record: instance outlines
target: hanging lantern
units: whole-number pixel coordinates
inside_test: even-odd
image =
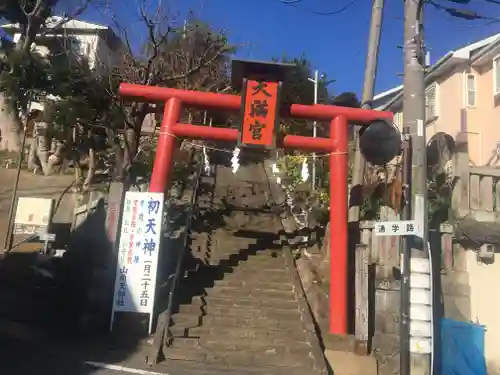
[[[383,120],[376,120],[361,130],[360,135],[359,144],[360,150],[366,160],[373,165],[384,165],[388,163],[401,153],[402,145],[402,138],[399,129],[391,122]]]

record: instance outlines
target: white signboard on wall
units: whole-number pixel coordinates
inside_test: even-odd
[[[112,329],[115,312],[146,313],[150,315],[149,322],[149,333],[151,332],[152,316],[155,298],[156,281],[160,244],[162,219],[164,199],[163,193],[135,192],[127,192],[125,196],[123,214],[121,225],[121,233],[119,241],[117,265],[111,324]]]
[[[49,198],[19,197],[17,204],[16,213],[14,221],[14,234],[23,234],[30,235],[47,232],[53,208],[54,200]]]

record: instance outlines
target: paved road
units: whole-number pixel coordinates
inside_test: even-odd
[[[251,368],[216,366],[201,363],[181,361],[171,361],[149,368],[144,362],[146,351],[139,347],[121,348],[117,350],[110,349],[102,350],[100,341],[94,344],[82,343],[78,349],[74,343],[65,345],[58,344],[38,343],[9,339],[0,336],[0,375],[115,375],[119,374],[158,375],[286,375],[288,369],[277,367],[273,369],[268,367],[263,368],[258,366]],[[103,364],[111,365],[111,368],[100,368],[88,365],[86,361],[93,361]]]
[[[92,354],[88,354],[93,351],[83,347],[79,350],[73,344],[65,346],[60,344],[56,345],[45,343],[37,343],[8,339],[0,337],[0,374],[5,375],[115,375],[119,373],[128,373],[123,371],[117,371],[89,366],[85,362],[92,358]],[[121,354],[114,352],[109,353],[108,361],[105,356],[101,356],[104,363],[116,363],[118,367],[124,360],[130,368],[142,368],[143,371],[148,371],[141,363],[131,364],[135,357],[139,358],[138,351],[133,352],[131,350],[129,355]],[[150,374],[142,372],[143,375],[152,375],[155,373]],[[141,373],[136,370],[136,374]]]

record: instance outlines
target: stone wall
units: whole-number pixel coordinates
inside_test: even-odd
[[[467,322],[471,320],[471,294],[469,278],[469,274],[467,271],[467,258],[465,249],[458,244],[453,244],[453,257],[451,265],[447,265],[441,269],[441,289],[442,299],[441,312],[443,317],[459,321]]]

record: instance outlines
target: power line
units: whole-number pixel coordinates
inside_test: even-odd
[[[315,15],[322,16],[326,16],[337,15],[347,10],[357,3],[360,0],[351,0],[350,2],[343,6],[335,10],[327,12],[318,11],[310,9],[306,9],[307,12]],[[279,2],[286,5],[291,6],[298,8],[297,4],[301,3],[305,0],[276,0]]]
[[[427,0],[427,3],[431,5],[436,9],[444,11],[454,18],[458,18],[463,19],[469,21],[482,20],[486,20],[491,21],[487,25],[492,24],[490,23],[500,22],[500,18],[482,15],[472,10],[462,8],[458,8],[444,5],[436,2],[432,0]],[[496,2],[496,0],[484,0],[490,2]],[[498,3],[500,4],[500,0]]]
[[[496,23],[500,21],[498,20],[491,20],[487,22],[479,24],[463,24],[455,22],[456,18],[452,16],[448,16],[450,17],[446,17],[446,20],[454,26],[461,28],[473,29],[481,27],[485,27]]]

